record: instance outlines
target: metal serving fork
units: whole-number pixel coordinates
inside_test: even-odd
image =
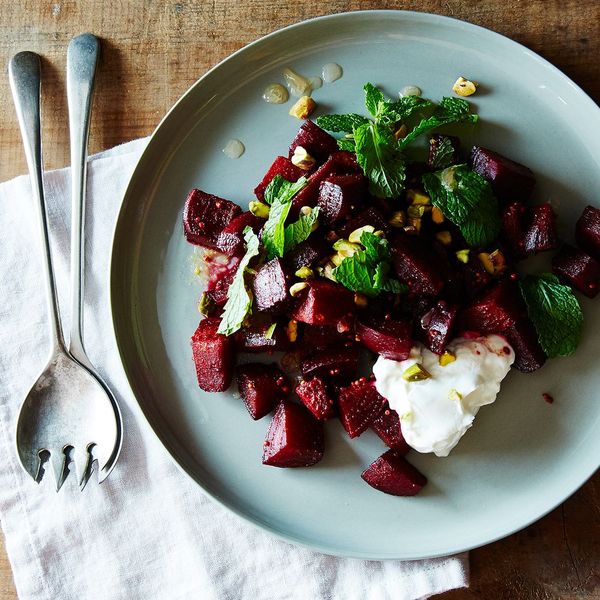
[[[99,481],[103,481],[113,469],[120,451],[122,439],[122,419],[116,399],[97,373],[87,357],[82,340],[83,237],[87,147],[94,77],[100,43],[92,34],[84,34],[73,39],[69,45],[67,59],[67,88],[69,113],[72,171],[72,229],[71,236],[72,318],[69,347],[67,351],[62,331],[52,263],[42,176],[41,122],[40,115],[41,67],[40,57],[32,52],[20,52],[11,59],[9,66],[9,78],[25,150],[33,195],[37,206],[44,253],[44,265],[51,343],[48,362],[23,402],[17,424],[16,440],[18,455],[24,469],[39,483],[43,477],[48,454],[58,491],[70,472],[69,463],[74,462],[80,489],[84,489],[97,460]]]

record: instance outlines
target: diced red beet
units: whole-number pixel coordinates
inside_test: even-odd
[[[343,332],[338,331],[337,327],[332,325],[305,325],[302,338],[302,345],[308,349],[312,350],[317,349],[321,349],[337,345],[338,346],[344,344],[353,339],[352,330]]]
[[[236,217],[228,224],[225,227],[218,237],[217,242],[218,249],[225,254],[230,255],[243,254],[244,250],[244,239],[243,232],[246,227],[250,227],[256,234],[266,221],[254,215],[250,212],[246,211]]]
[[[405,440],[402,433],[400,419],[396,411],[387,407],[373,422],[371,427],[384,443],[389,447],[395,450],[398,454],[403,455],[409,453],[410,447]]]
[[[285,254],[284,261],[293,273],[303,266],[316,265],[319,261],[332,252],[331,245],[326,242],[322,237],[313,234],[307,239]]]
[[[462,275],[463,286],[463,290],[467,299],[471,300],[479,295],[492,281],[492,276],[486,271],[478,257],[472,251],[469,255],[469,261],[465,264],[461,263],[459,268]]]
[[[264,193],[268,185],[276,175],[280,175],[288,181],[295,182],[301,177],[307,174],[306,172],[293,164],[288,158],[281,156],[277,156],[260,183],[255,187],[254,192],[255,196],[261,201],[264,200]]]
[[[337,140],[310,120],[306,120],[301,127],[291,144],[289,150],[289,158],[291,159],[297,146],[302,146],[311,156],[320,161],[324,161],[333,153],[338,151]]]
[[[192,349],[198,381],[200,388],[208,392],[218,392],[225,391],[230,385],[233,376],[234,354],[234,342],[232,338],[217,333],[220,322],[219,318],[204,318],[200,323],[191,340]]]
[[[288,291],[290,276],[283,262],[280,258],[275,258],[261,266],[255,276],[252,285],[255,303],[257,310],[273,313],[282,313],[287,306],[291,298]]]
[[[290,386],[284,374],[275,364],[252,363],[237,366],[237,381],[239,392],[252,419],[257,420],[271,412],[278,403],[286,398],[290,391]]]
[[[361,319],[356,324],[356,332],[360,342],[362,344],[370,350],[387,358],[392,360],[401,361],[407,359],[413,344],[412,335],[412,326],[410,323],[389,318],[372,316],[372,317]]]
[[[565,244],[558,253],[552,260],[552,270],[563,282],[569,284],[582,293],[591,298],[594,298],[600,290],[600,263],[588,254],[572,246]]]
[[[372,487],[387,494],[398,496],[412,496],[418,494],[427,483],[427,478],[423,475],[401,455],[393,450],[388,450],[371,464],[361,475],[362,479]]]
[[[506,201],[520,200],[527,201],[531,195],[535,182],[534,174],[528,167],[507,158],[498,153],[486,148],[474,146],[471,153],[472,169],[490,182],[495,195],[501,200]]]
[[[295,467],[305,467],[313,465],[322,459],[324,451],[324,435],[322,422],[314,418],[304,406],[285,400],[278,406],[270,424],[264,444],[262,460],[263,464],[282,468]]]
[[[351,218],[345,223],[335,230],[341,238],[347,238],[350,233],[357,229],[366,225],[371,225],[377,230],[381,230],[388,234],[390,230],[390,226],[381,212],[381,211],[374,207],[368,207],[356,216]]]
[[[355,307],[352,293],[341,285],[324,279],[316,279],[308,282],[308,287],[300,292],[297,303],[292,313],[292,318],[305,323],[315,325],[336,325],[342,320],[354,314]]]
[[[513,202],[502,208],[502,229],[501,236],[513,259],[520,260],[526,257],[525,244],[525,235],[527,228],[527,222],[528,218],[527,209],[521,202]]]
[[[243,327],[233,335],[238,352],[247,353],[257,353],[279,351],[285,351],[289,349],[291,344],[285,330],[285,324],[277,322],[275,328],[270,337],[267,337],[267,332],[272,323],[268,320],[259,320],[256,323],[253,317],[253,323],[246,327]]]
[[[399,279],[407,284],[411,293],[418,295],[438,295],[444,287],[444,279],[440,272],[440,261],[429,244],[414,236],[401,235],[396,238],[392,244],[391,249],[393,264]]]
[[[439,134],[433,134],[429,141],[429,151],[427,164],[430,168],[437,169],[443,168],[452,164],[463,161],[459,161],[459,155],[460,141],[458,137]],[[435,160],[439,147],[444,143],[449,143],[452,149],[451,153],[448,157],[448,163],[441,166],[435,162]]]
[[[219,236],[225,227],[229,223],[242,212],[240,207],[234,203],[214,195],[202,191],[198,189],[192,189],[188,195],[185,204],[183,214],[183,223],[184,235],[187,241],[193,244],[212,249],[218,249],[217,242]]]
[[[357,347],[353,345],[348,346],[334,347],[315,351],[302,361],[300,367],[302,374],[305,378],[314,377],[318,377],[329,380],[331,379],[348,378],[354,377],[358,369],[358,365],[359,355]]]
[[[439,300],[437,304],[423,315],[420,320],[419,325],[423,340],[426,346],[435,354],[442,354],[450,341],[453,333],[455,320],[458,312],[458,307],[449,305],[443,300]]]
[[[226,304],[228,291],[235,275],[235,270],[233,269],[229,271],[223,271],[218,278],[209,281],[207,293],[210,298],[218,307]]]
[[[356,155],[354,152],[344,151],[337,151],[333,153],[332,152],[331,156],[333,160],[339,167],[342,172],[346,173],[350,173],[355,172],[362,173],[362,170],[358,163],[356,159]]]
[[[530,224],[525,234],[524,243],[524,248],[527,253],[536,253],[554,249],[558,247],[558,238],[556,228],[556,218],[553,209],[549,203],[533,206],[530,210]]]
[[[318,420],[326,420],[334,416],[334,403],[328,392],[327,387],[322,379],[317,377],[307,380],[301,380],[296,388],[295,392],[303,403]]]
[[[506,328],[502,333],[506,338],[515,352],[515,361],[513,365],[515,368],[525,373],[534,371],[542,367],[546,360],[546,356],[539,343],[537,333],[533,325],[529,319],[526,317],[521,319],[515,324]]]
[[[348,216],[364,201],[364,197],[366,193],[366,178],[360,174],[354,174],[350,175],[333,175],[326,178],[320,185],[317,204],[320,208],[320,216],[327,225],[341,220]]]
[[[384,410],[387,402],[377,391],[373,383],[364,378],[355,381],[350,385],[341,389],[338,398],[338,408],[340,420],[349,437],[353,438],[362,434]]]
[[[591,206],[587,206],[578,220],[576,224],[576,243],[598,261],[600,261],[600,209]]]

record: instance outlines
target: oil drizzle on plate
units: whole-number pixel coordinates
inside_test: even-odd
[[[245,151],[245,147],[243,143],[239,140],[235,139],[230,139],[227,143],[223,149],[223,153],[229,158],[234,159],[238,159],[243,155]]]
[[[325,83],[331,83],[339,79],[343,76],[343,69],[339,64],[335,63],[328,63],[322,66],[322,78]]]

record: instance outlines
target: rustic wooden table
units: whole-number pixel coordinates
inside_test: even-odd
[[[522,42],[561,68],[596,100],[600,102],[600,2],[596,0],[500,0],[480,1],[454,0],[358,1],[330,0],[320,3],[302,1],[249,0],[245,2],[173,0],[103,0],[22,0],[15,2],[2,1],[0,13],[0,64],[5,64],[13,53],[28,48],[44,55],[44,154],[47,169],[66,165],[68,161],[64,72],[66,46],[73,34],[90,31],[103,38],[103,57],[99,72],[91,136],[92,153],[150,133],[173,102],[210,67],[245,44],[277,28],[321,14],[371,8],[408,9],[440,13],[480,24]],[[471,553],[471,588],[438,596],[445,600],[544,599],[585,600],[600,599],[600,474],[596,474],[582,489],[555,511],[521,532]],[[25,172],[25,164],[6,77],[1,77],[0,90],[5,107],[0,113],[0,181]],[[16,599],[8,558],[0,539],[0,599]]]

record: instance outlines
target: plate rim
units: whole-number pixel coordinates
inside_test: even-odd
[[[309,26],[315,22],[351,19],[363,16],[384,17],[391,14],[409,19],[417,19],[475,31],[524,52],[574,90],[580,100],[586,103],[590,111],[595,111],[600,117],[600,107],[586,91],[555,65],[528,47],[502,34],[477,24],[440,14],[409,10],[375,9],[332,13],[303,20],[272,31],[250,42],[224,58],[208,70],[185,91],[164,115],[151,134],[129,178],[116,219],[112,236],[109,263],[109,297],[112,332],[126,379],[137,405],[154,434],[178,469],[198,485],[202,493],[234,515],[281,540],[332,556],[370,560],[418,560],[448,556],[464,552],[490,544],[522,530],[541,519],[563,503],[589,481],[600,467],[600,461],[575,487],[560,495],[560,499],[534,518],[527,518],[522,522],[497,535],[466,545],[447,545],[442,551],[417,554],[412,553],[404,554],[400,553],[375,555],[357,551],[340,551],[317,542],[307,540],[288,532],[284,532],[244,511],[206,486],[191,469],[186,468],[185,463],[162,430],[154,426],[154,418],[144,403],[139,400],[134,388],[134,378],[123,357],[125,353],[116,327],[117,300],[117,285],[116,248],[127,202],[131,195],[135,176],[160,131],[178,109],[212,73],[251,49],[295,29]]]

